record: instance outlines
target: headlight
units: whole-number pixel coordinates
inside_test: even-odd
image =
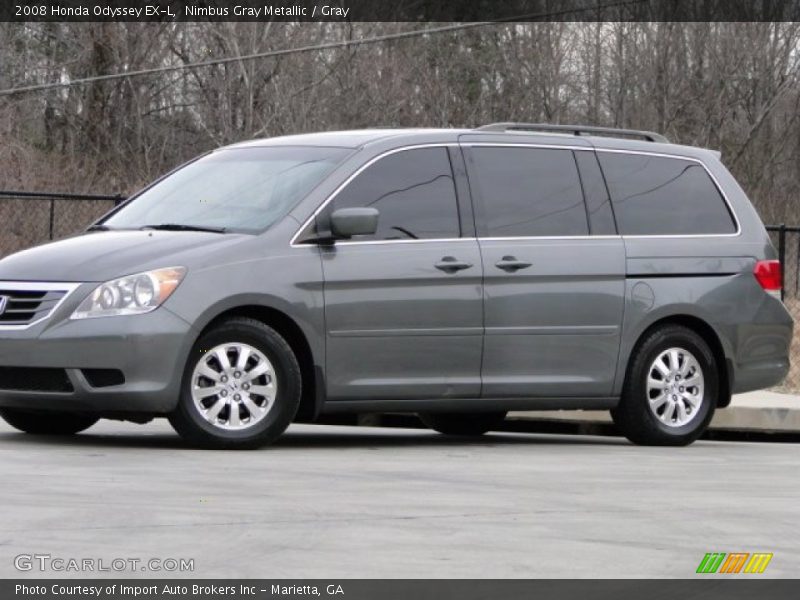
[[[184,267],[170,267],[131,275],[106,282],[97,287],[78,307],[72,315],[71,319],[80,319],[111,316],[140,314],[149,312],[155,309],[165,301],[177,287],[187,272]]]

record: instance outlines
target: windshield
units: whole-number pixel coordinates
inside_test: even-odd
[[[341,148],[297,147],[259,147],[221,150],[197,160],[173,173],[144,192],[102,223],[104,229],[135,229],[149,227],[177,230],[200,229],[254,233],[265,229],[285,215],[342,160],[349,151]]]

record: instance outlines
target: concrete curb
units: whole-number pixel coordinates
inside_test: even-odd
[[[701,439],[727,441],[780,442],[800,443],[800,395],[785,394],[773,392],[755,392],[734,396],[730,406],[717,411],[711,425]],[[581,435],[620,436],[619,432],[614,427],[608,411],[513,411],[497,431],[506,432]],[[407,413],[365,413],[348,415],[325,415],[317,422],[330,425],[352,425],[378,427],[425,428],[416,415]]]
[[[730,406],[716,412],[709,429],[734,430],[746,430],[787,433],[792,432],[800,432],[800,396],[763,391],[734,396]],[[543,421],[554,423],[577,424],[610,424],[611,420],[608,411],[552,411],[524,412],[511,412],[507,420],[516,422]]]

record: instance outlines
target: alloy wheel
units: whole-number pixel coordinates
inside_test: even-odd
[[[649,408],[659,421],[669,427],[681,427],[690,422],[699,414],[704,395],[704,377],[702,368],[694,355],[686,349],[673,347],[660,353],[649,368],[646,386]]]
[[[277,392],[277,380],[273,366],[265,354],[253,346],[242,343],[230,343],[216,346],[204,353],[193,370],[191,382],[191,393],[194,405],[203,418],[216,427],[225,430],[243,430],[252,427],[266,417],[274,405]]]

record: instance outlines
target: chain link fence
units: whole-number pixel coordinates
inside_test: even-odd
[[[0,191],[0,221],[3,225],[3,232],[0,236],[0,257],[48,240],[57,239],[80,231],[125,199],[120,195],[101,195]],[[784,284],[784,302],[796,322],[800,323],[800,227],[790,227],[783,225],[774,225],[767,228],[778,251],[783,268]],[[792,367],[781,388],[796,392],[800,391],[800,327],[797,329],[791,349]]]
[[[0,237],[0,257],[48,240],[57,239],[78,232],[107,212],[125,198],[121,196],[69,194],[44,192],[40,193],[5,191],[0,191],[0,223],[2,223],[2,233]]]
[[[767,227],[773,242],[778,251],[783,273],[783,301],[796,323],[795,332],[790,352],[791,362],[790,371],[780,388],[795,393],[800,392],[800,227],[789,227],[785,225],[776,225]]]

